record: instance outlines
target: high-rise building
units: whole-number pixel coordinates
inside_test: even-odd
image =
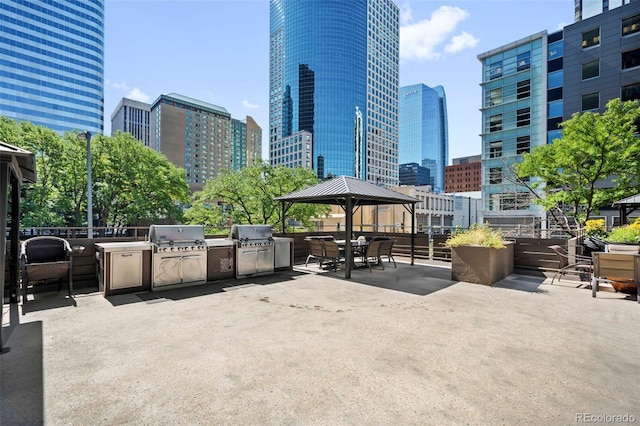
[[[294,167],[299,167],[312,168],[312,157],[313,135],[311,132],[304,130],[281,139],[280,143],[271,146],[270,159],[271,165],[277,166]]]
[[[247,116],[245,120],[233,119],[225,108],[178,94],[162,94],[150,107],[151,114],[150,127],[150,146],[166,155],[170,162],[185,169],[186,179],[192,192],[202,189],[206,180],[215,177],[224,170],[239,170],[248,165],[261,163],[262,137],[262,130],[251,116]]]
[[[515,225],[543,221],[546,215],[542,207],[534,203],[530,191],[524,186],[514,180],[510,171],[513,165],[521,161],[523,153],[528,152],[534,147],[546,145],[547,113],[546,97],[547,91],[547,32],[541,32],[479,55],[478,59],[482,62],[483,75],[482,82],[482,195],[483,199],[482,212],[483,221],[496,225]]]
[[[637,0],[575,0],[575,21],[577,22],[594,16],[632,2]]]
[[[150,139],[149,134],[151,105],[144,102],[134,100],[126,98],[122,98],[111,115],[111,129],[112,135],[117,131],[130,133],[132,135],[146,146],[150,146]]]
[[[0,114],[18,121],[27,121],[60,132],[75,130],[88,131],[94,134],[103,133],[104,109],[104,0],[58,2],[46,1],[3,0],[0,4],[0,35],[2,39],[0,46]]]
[[[335,175],[355,176],[379,185],[392,186],[398,185],[398,85],[399,63],[399,8],[390,0],[355,0],[347,2],[328,2],[312,0],[271,0],[270,25],[270,108],[269,141],[271,154],[287,148],[283,144],[290,136],[306,131],[312,135],[311,164],[319,178]]]
[[[544,31],[477,56],[483,66],[482,99],[482,221],[505,225],[524,223],[527,219],[544,222],[547,216],[540,206],[531,202],[531,194],[527,188],[516,183],[511,170],[513,165],[521,160],[521,154],[562,137],[562,132],[558,125],[576,113],[588,111],[603,112],[608,101],[615,98],[623,100],[640,100],[640,2],[632,1],[612,8],[610,1],[608,9],[591,17],[567,26],[561,31],[549,34]]]
[[[444,169],[448,162],[448,123],[445,91],[441,85],[431,88],[423,84],[400,87],[399,114],[399,164],[416,163],[428,168],[433,179],[433,192],[444,192]]]
[[[231,151],[232,169],[238,171],[245,167],[261,163],[262,135],[262,130],[251,116],[247,116],[244,120],[232,119],[232,140]]]

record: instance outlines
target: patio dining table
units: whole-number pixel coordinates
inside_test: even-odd
[[[353,267],[356,268],[355,261],[355,257],[358,256],[363,257],[366,253],[366,249],[369,244],[369,241],[355,240],[351,240],[351,249],[353,256]],[[345,250],[346,246],[346,240],[336,240],[336,242],[341,249],[341,250]]]

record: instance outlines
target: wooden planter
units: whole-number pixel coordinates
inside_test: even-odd
[[[499,249],[486,247],[470,246],[461,246],[451,248],[452,259],[451,272],[452,280],[487,285],[492,285],[496,282],[505,278],[513,272],[514,256],[514,244],[508,241],[505,248]]]

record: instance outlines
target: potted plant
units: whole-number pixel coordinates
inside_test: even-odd
[[[500,231],[491,229],[488,224],[474,224],[467,230],[457,232],[447,239],[445,246],[451,248],[452,262],[451,273],[453,280],[487,285],[491,285],[513,273],[514,243],[505,241]]]
[[[605,240],[607,243],[607,251],[612,253],[629,254],[640,254],[640,217],[630,224],[615,227],[606,235]],[[626,279],[612,276],[608,277],[612,286],[617,292],[621,292],[635,294],[637,291],[637,284],[631,279]]]

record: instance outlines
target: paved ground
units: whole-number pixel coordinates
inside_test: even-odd
[[[625,418],[588,416],[630,416],[640,423],[640,380],[639,333],[640,305],[621,294],[602,291],[595,300],[589,291],[568,280],[551,287],[543,277],[514,275],[493,287],[449,281],[449,268],[400,264],[397,269],[354,271],[350,281],[344,280],[344,273],[319,273],[317,267],[296,267],[294,271],[269,276],[153,293],[121,295],[106,299],[96,293],[78,294],[76,308],[61,294],[40,294],[26,305],[6,305],[1,362],[1,424],[94,425],[133,424],[333,425],[352,424],[472,424],[571,424],[589,419],[621,420]]]

